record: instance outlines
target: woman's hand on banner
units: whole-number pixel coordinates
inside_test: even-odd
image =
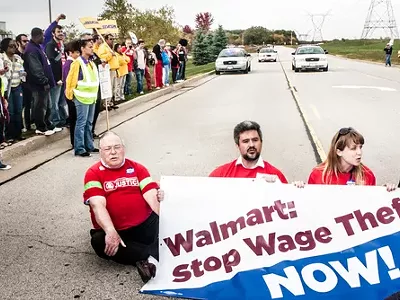
[[[397,188],[398,187],[394,184],[386,184],[384,185],[389,193],[390,192],[391,192],[396,190]]]

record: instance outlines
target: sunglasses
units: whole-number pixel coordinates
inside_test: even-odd
[[[341,136],[344,136],[350,133],[350,132],[354,132],[355,130],[351,127],[347,127],[349,128],[341,128],[339,131],[339,133],[335,142],[335,144],[336,144]]]

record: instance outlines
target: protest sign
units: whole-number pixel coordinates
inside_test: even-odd
[[[119,34],[119,31],[116,20],[100,20],[99,22],[101,26],[101,29],[98,30],[99,33],[103,35],[108,34]]]
[[[102,26],[96,18],[92,17],[82,17],[78,19],[80,20],[80,21],[85,28],[88,29],[102,28]]]
[[[160,248],[160,261],[157,267],[157,275],[142,288],[141,293],[195,299],[320,299],[377,299],[382,300],[400,290],[400,191],[388,193],[385,187],[369,186],[359,186],[307,185],[303,190],[287,184],[270,184],[261,179],[173,177],[163,177],[160,184],[165,193],[165,198],[161,205],[159,242]]]

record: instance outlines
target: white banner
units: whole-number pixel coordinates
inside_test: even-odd
[[[101,95],[101,99],[107,99],[112,98],[112,87],[110,73],[110,67],[107,63],[105,67],[101,65],[98,66]]]
[[[270,184],[261,179],[172,177],[162,177],[160,186],[165,192],[165,198],[161,205],[160,222],[160,262],[157,268],[157,275],[144,286],[140,292],[159,295],[199,299],[323,299],[383,299],[400,290],[400,191],[388,193],[384,187],[356,186],[308,185],[303,190],[287,184]]]

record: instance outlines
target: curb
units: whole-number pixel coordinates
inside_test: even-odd
[[[64,130],[47,137],[43,136],[34,136],[23,141],[19,142],[0,151],[1,154],[0,159],[6,161],[29,154],[30,153],[41,148],[45,149],[45,147],[50,145],[65,138],[69,138],[69,129],[64,128]],[[119,106],[118,113],[124,112],[138,105],[172,93],[182,89],[213,74],[215,70],[192,77],[181,83],[176,84],[163,89],[157,90],[145,95],[139,96],[128,101],[117,105]],[[105,112],[99,115],[97,123],[101,123],[106,117]],[[113,118],[113,114],[110,110],[109,118]]]

